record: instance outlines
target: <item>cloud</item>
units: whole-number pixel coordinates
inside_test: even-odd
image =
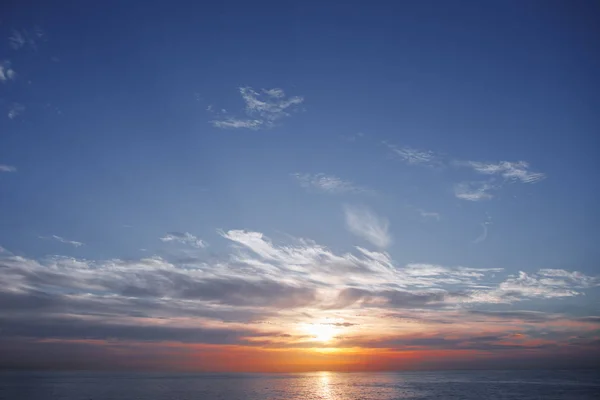
[[[477,201],[488,200],[494,197],[490,192],[497,188],[489,182],[480,182],[464,182],[455,184],[454,189],[454,193],[457,198],[475,202]]]
[[[474,240],[473,241],[474,244],[477,244],[482,242],[486,240],[488,233],[488,228],[489,222],[485,222],[481,224],[482,230],[481,234]]]
[[[600,316],[587,316],[583,317],[580,317],[575,320],[582,322],[597,324],[600,324]]]
[[[546,298],[574,296],[579,294],[574,287],[564,280],[548,280],[541,277],[537,274],[530,274],[520,271],[518,275],[512,277],[501,283],[499,289],[503,292],[503,296],[507,298],[524,297],[537,297]]]
[[[9,43],[12,48],[16,50],[16,49],[20,49],[22,47],[26,44],[26,40],[23,34],[16,30],[14,30],[9,38]]]
[[[437,155],[431,151],[427,151],[415,149],[407,146],[400,147],[389,143],[384,141],[383,144],[387,146],[393,153],[404,161],[408,164],[413,165],[417,165],[432,166],[439,165],[441,161]]]
[[[43,30],[39,27],[35,27],[32,31],[24,30],[13,30],[11,34],[8,39],[10,45],[14,50],[18,50],[22,48],[27,45],[33,49],[33,50],[37,50],[37,43],[41,40],[45,40],[45,34]]]
[[[216,120],[212,121],[213,126],[226,129],[229,128],[244,128],[249,129],[256,130],[260,129],[263,125],[265,121],[253,119],[238,119],[231,117],[227,117],[226,119],[220,120]]]
[[[265,336],[254,330],[239,328],[235,329],[229,328],[210,328],[195,326],[185,326],[150,324],[142,324],[138,321],[134,323],[116,323],[97,318],[84,318],[40,316],[34,319],[28,319],[16,317],[0,317],[0,323],[3,327],[2,334],[5,337],[51,338],[62,339],[110,340],[165,341],[191,342],[211,344],[238,344],[245,342],[244,338],[252,336]]]
[[[17,168],[13,166],[8,165],[4,165],[0,164],[0,172],[16,172],[17,170]]]
[[[440,222],[441,216],[439,213],[435,212],[429,212],[421,209],[417,209],[418,213],[419,211],[420,216],[426,219],[434,219]]]
[[[208,245],[206,242],[187,232],[168,232],[165,236],[160,238],[161,241],[166,242],[177,242],[183,244],[189,245],[196,248],[204,248]]]
[[[9,119],[14,119],[21,115],[25,110],[25,106],[21,104],[17,103],[13,103],[10,107],[7,115]]]
[[[405,290],[381,290],[377,291],[355,288],[348,288],[339,292],[336,302],[332,308],[346,308],[360,302],[361,307],[406,308],[417,308],[442,304],[456,296],[465,296],[460,294],[438,289],[432,290],[409,291]]]
[[[458,165],[472,168],[475,171],[480,174],[489,175],[499,175],[507,181],[512,182],[518,181],[524,183],[535,183],[545,178],[545,174],[536,172],[529,171],[529,163],[525,161],[512,162],[504,161],[496,163],[488,163],[472,161],[468,161],[464,162],[459,162]]]
[[[38,237],[41,239],[48,240],[46,239],[55,240],[62,243],[71,245],[75,247],[79,247],[83,245],[84,245],[84,243],[76,241],[68,240],[62,237],[55,235],[45,237],[43,236]]]
[[[547,299],[578,296],[583,294],[582,290],[594,287],[600,286],[600,281],[598,277],[592,277],[576,271],[572,272],[560,269],[542,269],[533,273],[529,273],[521,271],[516,275],[511,275],[492,290],[472,293],[472,302],[497,303],[509,303],[537,298]]]
[[[257,280],[234,278],[226,279],[208,279],[188,285],[183,285],[185,289],[180,292],[181,297],[187,299],[196,299],[220,302],[224,304],[239,306],[262,307],[291,308],[306,306],[312,304],[315,300],[315,290],[311,288],[294,286],[271,280]]]
[[[256,348],[312,348],[323,347],[301,329],[306,324],[326,325],[335,332],[333,346],[362,346],[371,348],[504,350],[522,346],[533,349],[548,346],[549,340],[535,342],[525,337],[549,332],[563,341],[577,333],[579,344],[591,341],[589,333],[598,326],[597,316],[573,317],[522,310],[488,310],[489,304],[502,303],[511,304],[537,298],[550,298],[550,290],[574,291],[569,295],[578,295],[600,283],[598,279],[579,272],[559,269],[543,269],[526,275],[534,280],[516,276],[495,279],[494,275],[504,271],[500,268],[475,268],[425,263],[396,264],[389,253],[357,247],[350,252],[337,253],[309,239],[285,237],[283,242],[271,239],[261,232],[242,230],[218,231],[230,245],[226,253],[182,258],[177,256],[98,260],[56,256],[33,259],[7,252],[0,253],[0,323],[3,340],[31,340],[35,341],[68,340],[85,342],[93,340],[147,342],[157,346],[162,342],[214,345],[236,345]],[[187,238],[182,232],[174,237]]]
[[[350,142],[354,142],[360,139],[365,137],[365,134],[361,132],[356,132],[358,133],[346,135],[342,135],[341,137],[346,140]]]
[[[86,261],[67,257],[51,257],[41,262],[5,253],[0,255],[0,286],[17,293],[30,293],[34,290],[56,293],[71,293],[60,301],[81,305],[82,309],[94,310],[93,304],[103,304],[108,309],[139,310],[141,303],[133,306],[131,302],[135,299],[149,305],[142,312],[151,314],[153,310],[192,310],[213,315],[230,314],[232,310],[210,311],[216,305],[246,307],[260,313],[272,307],[287,309],[311,306],[322,309],[345,308],[368,297],[368,306],[416,306],[422,300],[423,305],[448,305],[464,303],[510,303],[538,297],[546,298],[580,295],[583,289],[598,286],[598,279],[581,273],[562,270],[541,270],[534,274],[521,273],[519,277],[511,276],[499,284],[491,284],[486,281],[491,274],[502,272],[500,268],[449,267],[435,264],[414,263],[403,266],[395,266],[388,253],[370,251],[359,247],[358,254],[347,253],[338,255],[313,242],[299,239],[297,245],[278,246],[259,232],[232,230],[220,234],[242,248],[236,246],[228,261],[207,262],[196,258],[168,261],[157,256],[131,260]],[[45,299],[42,304],[51,304]],[[70,244],[79,242],[65,241]]]
[[[281,88],[264,89],[257,91],[249,87],[240,87],[239,90],[241,96],[244,101],[246,118],[241,118],[223,115],[211,122],[216,128],[242,128],[256,130],[275,126],[277,121],[291,115],[290,113],[298,110],[299,105],[303,103],[304,98],[300,96],[286,97],[285,93]]]
[[[588,276],[578,271],[567,271],[563,269],[540,269],[537,273],[538,276],[542,277],[542,282],[546,284],[563,285],[573,285],[582,288],[591,287],[600,285],[600,280],[595,277]]]
[[[412,350],[438,349],[449,350],[455,349],[466,350],[499,351],[504,352],[513,350],[520,353],[526,350],[538,350],[542,349],[553,350],[559,349],[560,344],[555,342],[539,341],[532,341],[523,335],[508,332],[498,333],[490,333],[485,331],[473,332],[466,331],[458,333],[454,332],[441,333],[441,332],[428,333],[392,335],[375,338],[364,338],[358,337],[345,339],[340,345],[348,346]]]
[[[257,115],[268,122],[273,122],[279,119],[290,115],[287,110],[292,110],[304,101],[303,97],[295,96],[286,100],[284,90],[276,88],[267,90],[263,89],[261,94],[250,87],[241,87],[240,93],[246,104],[246,113],[250,115]]]
[[[489,175],[490,179],[483,181],[478,181],[464,182],[456,184],[454,188],[455,196],[460,199],[471,201],[475,201],[488,200],[494,197],[492,192],[500,189],[504,184],[517,182],[526,183],[535,183],[545,178],[545,174],[530,171],[528,162],[523,161],[513,162],[503,161],[496,163],[488,163],[473,161],[455,161],[451,164],[457,167],[468,167],[480,175]],[[499,183],[498,178],[502,178]]]
[[[390,245],[392,240],[388,231],[389,229],[389,224],[388,220],[380,217],[368,209],[364,207],[345,206],[344,209],[347,229],[352,233],[368,241],[378,247],[384,248]]]
[[[356,185],[352,181],[347,181],[332,175],[327,175],[323,173],[313,174],[306,174],[296,173],[291,175],[299,182],[301,186],[308,189],[313,188],[323,192],[333,194],[354,193],[358,194],[363,193],[373,193],[372,190]]]
[[[42,263],[16,256],[8,256],[0,259],[0,268],[3,272],[0,282],[5,289],[3,305],[31,309],[53,309],[64,312],[76,310],[104,314],[127,314],[136,310],[153,315],[165,311],[195,315],[200,314],[225,317],[232,314],[228,306],[242,307],[246,314],[239,312],[238,318],[246,318],[253,313],[247,308],[291,308],[305,306],[315,301],[315,288],[291,282],[277,281],[265,275],[251,277],[224,266],[214,265],[210,271],[203,271],[196,266],[188,265],[177,266],[157,257],[132,261],[112,260],[93,262],[66,257],[52,257]]]
[[[546,322],[550,320],[554,320],[560,317],[556,315],[538,311],[522,310],[501,311],[481,310],[470,310],[466,312],[470,315],[478,317],[484,317],[495,320],[516,320],[531,323]]]
[[[4,60],[6,61],[0,61],[0,82],[4,83],[4,82],[15,79],[16,76],[16,72],[12,69],[10,61]]]
[[[485,179],[477,178],[454,184],[454,193],[457,198],[469,201],[477,201],[488,200],[494,197],[493,193],[507,184],[514,183],[535,183],[547,178],[544,173],[531,171],[528,161],[509,162],[511,161],[488,162],[455,160],[429,150],[422,150],[404,146],[399,146],[383,141],[382,143],[398,157],[407,164],[431,167],[455,167],[447,173],[451,173],[456,168],[467,168],[479,176],[483,175],[489,177]]]

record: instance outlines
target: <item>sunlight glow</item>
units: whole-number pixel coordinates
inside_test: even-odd
[[[323,371],[319,373],[320,381],[320,394],[322,399],[334,399],[334,396],[331,390],[330,385],[330,376],[329,372],[328,372]]]
[[[325,343],[330,342],[334,337],[336,330],[330,325],[315,323],[313,324],[305,324],[304,329],[311,335],[312,335],[314,340]]]

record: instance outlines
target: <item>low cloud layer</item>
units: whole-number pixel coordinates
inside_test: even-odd
[[[539,299],[554,301],[582,295],[599,287],[600,279],[578,272],[559,269],[541,269],[535,272],[504,275],[502,268],[477,268],[421,263],[398,265],[388,253],[357,247],[354,252],[338,254],[308,239],[289,239],[279,244],[258,231],[230,230],[218,232],[230,245],[231,251],[217,259],[148,257],[134,260],[87,260],[61,256],[53,256],[37,260],[13,254],[6,250],[0,253],[0,325],[2,329],[0,344],[11,340],[37,342],[41,340],[90,341],[177,342],[191,344],[301,350],[329,346],[398,351],[462,350],[492,352],[520,349],[561,351],[567,346],[580,349],[596,344],[600,317],[593,315],[566,315],[523,309],[517,311],[497,309]],[[171,234],[187,245],[189,236]],[[320,341],[325,336],[331,343]]]

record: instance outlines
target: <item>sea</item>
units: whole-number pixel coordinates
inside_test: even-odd
[[[205,399],[226,400],[339,400],[344,399],[377,400],[415,399],[482,400],[500,399],[505,400],[600,399],[600,372],[595,370],[539,371],[528,370],[524,371],[472,371],[352,373],[323,372],[292,374],[198,374],[142,373],[68,372],[40,372],[6,371],[0,372],[0,400],[201,400]]]

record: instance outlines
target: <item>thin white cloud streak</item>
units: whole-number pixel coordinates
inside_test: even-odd
[[[436,212],[431,212],[421,209],[416,210],[419,212],[420,216],[426,219],[435,219],[436,221],[440,221],[441,217],[441,215],[440,214]]]
[[[519,181],[523,183],[535,183],[545,178],[545,174],[531,171],[529,169],[529,163],[525,161],[512,162],[504,161],[496,163],[489,163],[471,161],[470,161],[456,163],[460,166],[465,166],[471,168],[478,173],[488,175],[498,175],[502,177],[507,181]]]
[[[0,61],[0,82],[4,83],[5,82],[10,80],[14,80],[16,76],[16,72],[12,69],[11,64],[11,62],[7,60],[3,60],[5,61]]]
[[[15,166],[0,164],[0,172],[7,172],[5,173],[16,172],[17,170],[17,168]]]
[[[438,165],[440,161],[438,156],[434,152],[415,149],[407,146],[400,147],[389,143],[384,141],[383,144],[387,146],[393,153],[399,157],[408,164],[415,165],[420,165],[431,166]]]
[[[13,103],[9,109],[9,110],[7,115],[10,120],[14,119],[20,116],[25,111],[25,107],[21,104],[17,103]]]
[[[307,189],[316,189],[320,191],[332,194],[354,193],[359,194],[374,194],[373,190],[356,185],[353,182],[345,180],[333,175],[327,175],[323,173],[313,174],[308,174],[296,173],[291,175],[300,183],[298,184]]]
[[[191,246],[197,248],[203,248],[207,247],[207,243],[201,239],[195,236],[188,232],[169,232],[164,236],[160,238],[161,241],[166,242],[175,242]]]
[[[216,120],[212,121],[213,126],[220,128],[226,129],[230,128],[234,129],[241,128],[256,130],[260,129],[263,125],[263,121],[259,120],[242,119],[238,119],[232,117],[222,120]]]
[[[600,278],[589,276],[577,271],[568,271],[561,269],[541,269],[536,272],[532,273],[521,271],[516,275],[511,275],[494,289],[486,291],[476,291],[472,293],[469,302],[496,303],[515,303],[513,302],[537,298],[547,299],[578,296],[583,294],[584,289],[600,286]]]
[[[445,284],[469,286],[475,285],[488,274],[502,271],[502,269],[480,269],[461,267],[450,267],[428,264],[410,264],[404,267],[396,266],[387,252],[371,251],[361,247],[356,247],[357,255],[349,253],[336,254],[327,248],[309,240],[299,239],[292,245],[276,245],[262,233],[239,230],[220,231],[221,236],[242,246],[231,260],[235,265],[246,265],[254,276],[264,274],[272,277],[279,276],[292,283],[299,285],[308,281],[313,282],[328,288],[340,288],[353,287],[368,290],[393,286],[404,288],[415,287],[419,290],[438,289]],[[247,270],[238,268],[238,272],[243,273]],[[248,254],[244,249],[250,250],[253,254]]]
[[[491,192],[497,188],[489,182],[463,182],[454,185],[454,193],[457,198],[475,202],[477,201],[488,200],[494,197]]]
[[[347,135],[342,135],[341,137],[346,140],[350,142],[354,142],[360,139],[365,137],[365,134],[361,132],[356,132],[358,133]]]
[[[473,244],[477,244],[482,242],[486,240],[488,233],[488,224],[486,223],[482,223],[481,225],[482,229],[482,233],[474,240],[473,239]]]
[[[390,245],[392,240],[389,230],[389,221],[378,216],[366,207],[360,207],[345,205],[344,210],[347,229],[353,234],[366,240],[378,247],[384,248]]]
[[[14,29],[9,39],[9,43],[12,48],[16,50],[20,49],[21,48],[26,44],[26,40],[24,36],[24,34],[19,31],[15,30]]]
[[[454,191],[457,198],[470,201],[490,200],[493,196],[492,192],[499,189],[506,183],[512,183],[516,182],[525,183],[535,183],[545,178],[545,174],[537,172],[533,172],[529,170],[529,163],[523,161],[513,162],[503,161],[496,163],[488,163],[472,161],[454,161],[453,165],[457,167],[467,167],[481,175],[489,175],[490,179],[486,181],[464,182],[455,185]]]
[[[520,271],[518,275],[510,277],[505,281],[501,283],[499,289],[511,296],[515,295],[533,298],[541,298],[568,297],[580,294],[580,289],[587,288],[598,284],[598,280],[577,272],[570,272],[563,270],[541,269],[538,273],[530,274]]]
[[[528,184],[539,182],[547,177],[544,173],[531,171],[528,161],[515,161],[483,162],[467,160],[453,160],[432,151],[416,149],[406,146],[399,146],[383,141],[382,143],[404,162],[410,165],[418,165],[432,167],[451,167],[458,168],[465,167],[470,169],[478,175],[486,175],[490,178],[485,180],[475,180],[462,182],[454,184],[454,193],[457,198],[469,201],[477,201],[488,200],[494,197],[492,192],[501,188],[506,184],[518,182]]]
[[[212,125],[218,128],[228,129],[235,129],[242,128],[254,130],[265,128],[273,127],[277,121],[290,116],[292,111],[297,111],[299,106],[303,103],[304,97],[298,96],[286,97],[285,92],[281,88],[263,89],[257,91],[250,87],[240,87],[239,92],[245,104],[244,111],[247,117],[243,118],[228,116],[222,116],[211,121]]]
[[[33,49],[33,50],[37,50],[37,43],[41,40],[45,39],[44,31],[41,28],[37,27],[33,29],[33,33],[27,30],[13,30],[11,34],[8,39],[10,47],[17,51],[27,45]]]
[[[66,239],[60,236],[56,235],[53,235],[45,237],[43,236],[38,237],[41,239],[49,240],[47,239],[53,240],[76,247],[80,247],[80,246],[84,245],[84,243],[76,241]]]

